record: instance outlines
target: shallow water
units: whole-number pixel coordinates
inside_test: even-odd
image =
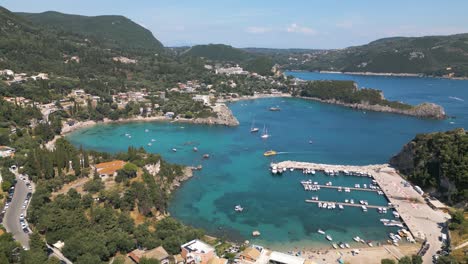
[[[347,198],[358,200],[368,200],[370,205],[386,205],[384,197],[368,192],[341,193],[330,189],[317,192],[304,192],[300,180],[309,179],[323,183],[331,181],[336,185],[354,186],[354,183],[364,183],[370,180],[366,178],[343,176],[331,178],[322,174],[307,177],[298,172],[288,172],[280,176],[273,176],[267,171],[270,161],[293,160],[337,164],[355,164],[360,165],[387,162],[389,158],[400,150],[402,145],[419,133],[452,129],[456,127],[468,128],[467,107],[468,93],[468,82],[426,78],[377,77],[308,73],[291,73],[305,79],[354,79],[361,86],[378,88],[383,90],[387,98],[412,103],[427,101],[438,103],[444,106],[448,114],[457,118],[448,120],[426,120],[386,113],[366,112],[310,101],[292,98],[275,98],[233,103],[229,106],[240,122],[240,126],[233,128],[214,126],[166,123],[137,123],[102,125],[72,133],[68,137],[73,144],[104,151],[125,151],[129,145],[142,146],[149,151],[162,154],[168,161],[190,165],[203,164],[203,170],[198,172],[175,193],[169,209],[172,215],[188,224],[205,229],[211,234],[235,240],[249,240],[274,248],[290,248],[296,246],[329,244],[317,231],[319,227],[331,234],[335,241],[352,242],[352,237],[357,235],[367,240],[386,240],[391,228],[386,228],[380,223],[379,218],[392,218],[391,214],[383,216],[371,209],[365,214],[358,208],[346,207],[344,211],[319,209],[316,204],[306,204],[304,200],[317,195],[320,199],[342,201]],[[258,134],[253,134],[249,132],[253,119],[261,131],[265,125],[272,137],[263,141]],[[283,153],[271,158],[266,158],[261,154],[270,148]],[[238,203],[246,209],[241,213],[236,213],[233,209]],[[262,233],[259,238],[252,238],[250,233],[257,229]],[[279,106],[282,111],[276,112],[267,111],[270,106]],[[209,153],[211,157],[207,160],[202,159],[203,153]],[[125,137],[125,133],[131,133],[132,139]],[[194,145],[198,148],[199,152],[193,152]],[[172,152],[171,148],[177,148],[178,152]],[[153,139],[152,146],[146,145]]]

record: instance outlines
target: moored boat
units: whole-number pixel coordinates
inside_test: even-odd
[[[321,234],[325,234],[325,231],[324,231],[320,229],[319,228],[317,232]]]

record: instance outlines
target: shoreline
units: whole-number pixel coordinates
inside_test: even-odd
[[[314,73],[335,74],[357,75],[362,76],[373,76],[394,77],[405,77],[426,78],[444,79],[453,80],[468,80],[468,77],[450,77],[438,76],[426,75],[422,73],[394,73],[382,72],[384,73],[378,72],[352,72],[330,71],[317,71],[297,70],[287,70],[287,72],[310,72]]]

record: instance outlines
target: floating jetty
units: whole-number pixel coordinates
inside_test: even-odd
[[[360,204],[354,204],[341,202],[327,201],[316,200],[306,199],[305,202],[310,203],[316,203],[334,204],[338,205],[356,207],[360,207],[360,208],[364,205]],[[370,208],[377,209],[382,208],[389,209],[394,207],[388,206],[383,206],[369,205],[365,205],[365,207]]]

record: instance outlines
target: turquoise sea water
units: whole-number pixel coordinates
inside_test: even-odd
[[[320,199],[342,201],[347,198],[358,200],[367,200],[374,205],[383,205],[387,202],[384,197],[365,192],[340,193],[335,190],[321,190],[317,192],[305,192],[300,184],[300,180],[309,179],[323,183],[331,180],[335,185],[352,186],[356,183],[368,183],[370,179],[344,176],[331,178],[322,174],[307,177],[298,172],[288,172],[280,176],[273,176],[267,171],[270,161],[293,160],[339,164],[359,164],[384,163],[406,143],[418,133],[447,130],[457,127],[468,128],[468,85],[468,81],[423,78],[376,77],[310,73],[290,73],[304,79],[353,79],[361,86],[383,89],[387,98],[412,103],[430,101],[443,105],[449,115],[455,118],[447,120],[426,120],[392,114],[358,111],[338,106],[291,98],[277,98],[233,103],[229,106],[240,122],[240,126],[232,128],[225,127],[168,123],[137,123],[102,125],[72,133],[68,137],[73,144],[104,151],[125,151],[129,145],[142,146],[149,151],[162,154],[168,161],[190,165],[203,164],[203,170],[198,172],[175,193],[169,209],[172,215],[188,224],[205,229],[211,234],[235,240],[253,240],[257,243],[274,248],[288,248],[307,245],[328,243],[316,230],[320,228],[332,235],[334,241],[351,242],[354,235],[369,240],[386,240],[391,228],[386,228],[380,223],[379,218],[393,218],[390,214],[383,216],[371,209],[365,214],[360,209],[347,207],[344,211],[319,209],[316,205],[304,203],[305,199],[318,195]],[[271,137],[267,140],[260,139],[260,135],[249,132],[253,118],[261,129],[266,126]],[[261,154],[270,148],[284,153],[267,159]],[[236,213],[233,209],[238,203],[245,208],[243,213]],[[253,239],[250,233],[257,229],[262,233],[259,238]],[[272,106],[282,107],[280,112],[267,111]],[[209,153],[211,157],[207,160],[202,159],[203,153]],[[151,147],[147,145],[152,139],[156,140]],[[131,133],[132,139],[125,137],[125,133]],[[200,150],[196,153],[191,150],[195,146]],[[178,152],[172,152],[171,148],[177,148]]]

